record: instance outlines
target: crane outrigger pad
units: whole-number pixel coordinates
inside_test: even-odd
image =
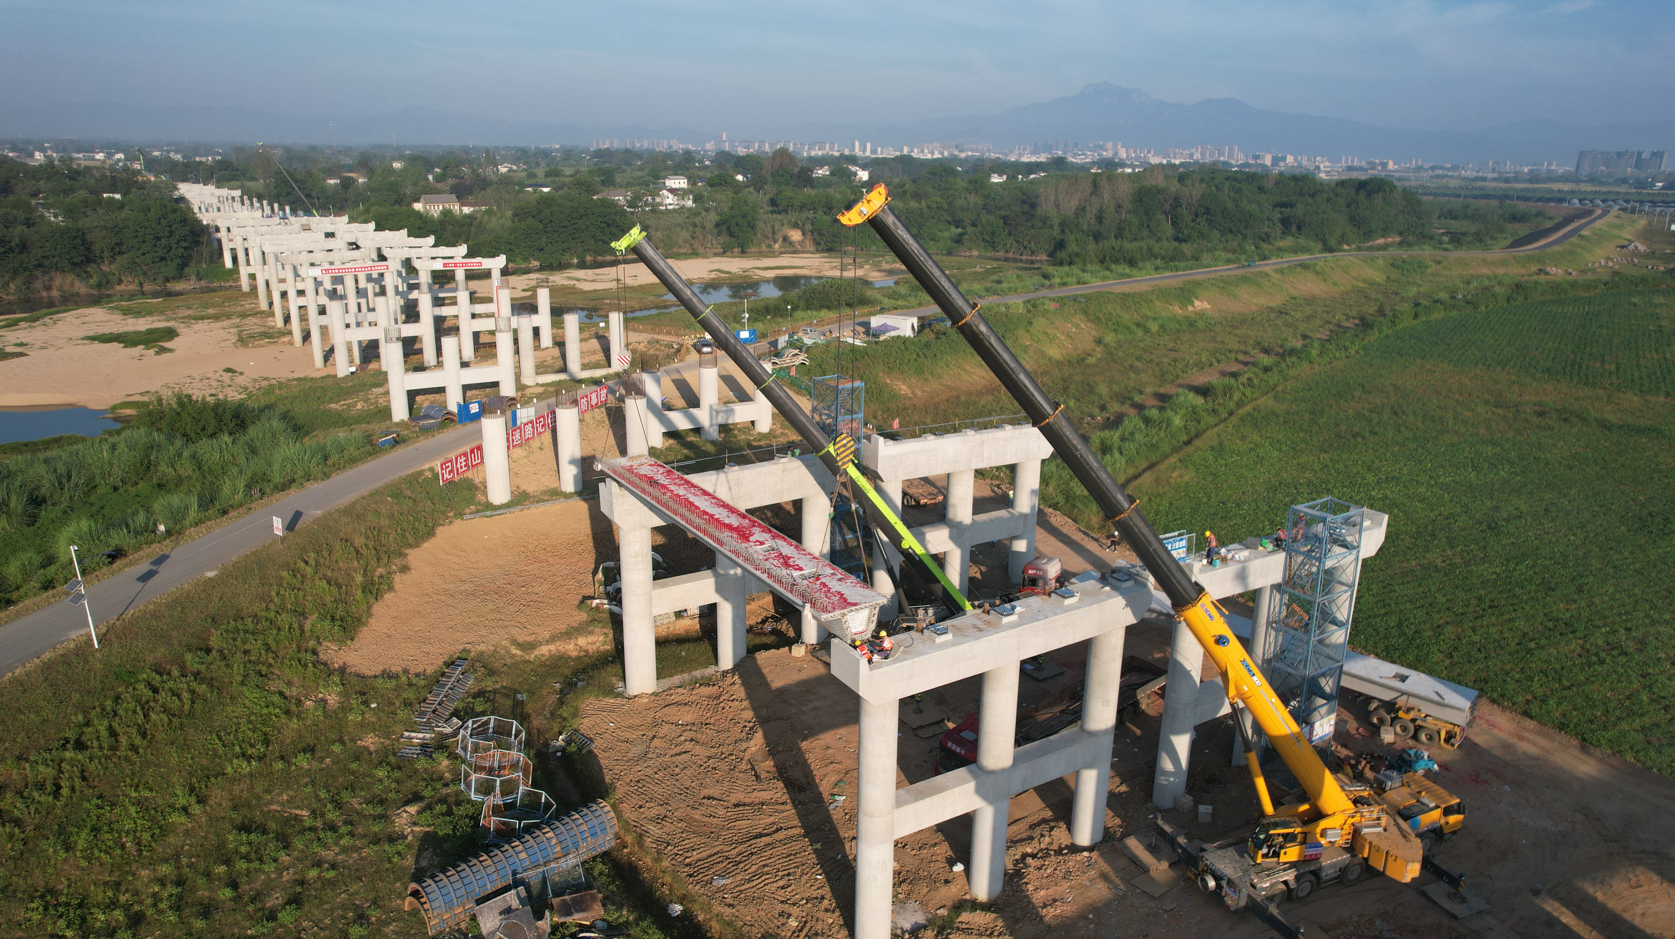
[[[634,456],[601,461],[598,465],[608,476],[713,549],[729,557],[773,591],[799,607],[810,610],[823,627],[848,641],[867,638],[875,627],[879,609],[888,599],[846,572],[806,550],[801,545],[697,485],[672,468],[650,457]]]

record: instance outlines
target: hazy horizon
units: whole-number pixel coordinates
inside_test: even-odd
[[[14,107],[48,108],[83,103],[137,107],[225,106],[284,115],[384,113],[413,107],[454,111],[500,120],[659,128],[685,126],[742,138],[780,137],[808,123],[889,124],[956,115],[990,114],[1075,93],[1088,83],[1111,82],[1180,104],[1231,96],[1258,108],[1412,129],[1462,129],[1540,117],[1586,125],[1674,118],[1675,59],[1664,51],[1675,34],[1675,16],[1668,4],[1645,0],[1550,2],[1368,2],[1187,0],[1167,6],[1058,0],[1028,6],[934,1],[909,7],[864,1],[796,9],[737,3],[708,8],[662,3],[563,9],[516,1],[486,13],[424,0],[400,5],[380,0],[349,8],[287,0],[260,9],[175,0],[138,7],[107,2],[49,3],[2,1],[11,22],[0,41],[0,74]]]

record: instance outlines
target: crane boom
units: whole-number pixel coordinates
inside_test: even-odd
[[[1231,703],[1248,711],[1309,796],[1309,803],[1282,807],[1276,816],[1291,818],[1315,840],[1348,844],[1352,837],[1372,844],[1368,855],[1380,870],[1405,882],[1418,874],[1418,859],[1400,837],[1381,837],[1382,810],[1350,797],[1325,765],[1229,626],[1224,611],[1165,548],[1135,499],[1124,490],[1071,422],[944,271],[890,209],[887,188],[881,184],[837,220],[850,227],[867,223],[904,265],[1020,405],[1159,584],[1177,614],[1220,671]],[[1265,809],[1269,807],[1265,781],[1253,752],[1247,747],[1247,761]]]
[[[612,245],[620,253],[632,252],[692,316],[718,346],[800,436],[836,479],[848,479],[867,501],[866,520],[880,538],[892,545],[902,556],[907,565],[950,613],[971,609],[970,603],[949,579],[860,470],[856,442],[845,433],[832,440],[771,373],[720,320],[637,226]]]

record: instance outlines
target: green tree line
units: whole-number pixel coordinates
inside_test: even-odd
[[[0,290],[17,291],[51,284],[55,278],[72,278],[81,288],[99,290],[124,282],[157,284],[182,278],[191,267],[202,265],[208,256],[207,232],[188,207],[175,199],[173,184],[151,180],[136,171],[79,166],[65,160],[32,165],[0,157]]]

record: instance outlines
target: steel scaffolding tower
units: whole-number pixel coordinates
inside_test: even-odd
[[[1331,497],[1291,507],[1288,514],[1285,577],[1272,604],[1265,648],[1259,652],[1274,692],[1285,702],[1301,729],[1317,747],[1329,746],[1335,727],[1343,664],[1347,650],[1358,583],[1365,509]]]
[[[865,382],[834,374],[814,378],[812,384],[812,416],[828,437],[835,438],[839,432],[849,435],[859,443],[864,425]]]

